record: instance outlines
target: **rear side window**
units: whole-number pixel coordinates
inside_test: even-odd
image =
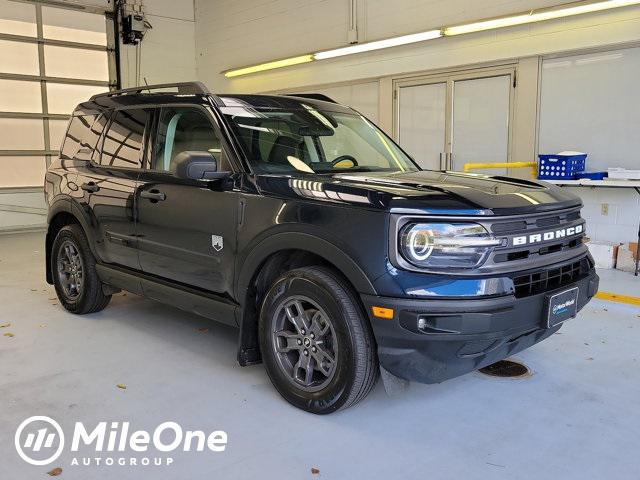
[[[93,152],[104,127],[104,119],[103,115],[87,115],[83,116],[74,116],[70,121],[65,139],[62,147],[61,154],[62,158],[75,158],[83,160],[90,160]]]
[[[140,109],[130,109],[115,112],[111,123],[104,138],[100,163],[102,165],[129,168],[141,168],[144,146],[145,130],[149,122],[150,114],[150,110]]]

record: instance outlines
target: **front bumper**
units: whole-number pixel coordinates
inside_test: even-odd
[[[378,348],[378,355],[381,365],[391,373],[401,378],[422,383],[438,383],[489,365],[527,348],[555,333],[561,325],[546,329],[546,310],[548,296],[573,287],[579,287],[578,310],[584,307],[597,292],[599,279],[592,268],[587,275],[558,289],[520,298],[510,295],[492,298],[449,300],[442,299],[422,300],[361,295],[370,318]],[[389,320],[373,317],[372,306],[393,308],[394,318]]]

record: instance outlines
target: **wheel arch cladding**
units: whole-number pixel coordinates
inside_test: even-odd
[[[46,263],[45,268],[47,284],[53,284],[53,275],[51,269],[51,248],[56,237],[61,228],[67,225],[76,224],[80,226],[89,240],[88,242],[93,254],[95,255],[94,247],[88,227],[83,217],[74,211],[74,203],[67,201],[63,202],[57,202],[50,207],[48,217],[48,226],[45,241],[45,249]]]
[[[355,292],[376,295],[376,291],[365,273],[345,252],[326,240],[305,233],[285,233],[273,235],[257,245],[247,256],[240,270],[236,289],[241,308],[238,312],[238,323],[240,328],[238,360],[241,365],[248,365],[260,362],[258,330],[258,320],[260,304],[273,281],[285,271],[297,268],[314,265],[323,265],[332,269],[342,276]]]

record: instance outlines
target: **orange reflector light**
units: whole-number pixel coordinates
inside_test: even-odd
[[[394,314],[394,310],[390,308],[386,308],[382,307],[372,306],[372,311],[374,316],[379,318],[386,319],[393,319]]]

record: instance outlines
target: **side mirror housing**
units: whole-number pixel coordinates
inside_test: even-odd
[[[183,151],[175,157],[175,175],[180,178],[195,180],[214,180],[224,178],[230,175],[232,172],[224,171],[218,171],[218,162],[211,153],[204,151]]]

